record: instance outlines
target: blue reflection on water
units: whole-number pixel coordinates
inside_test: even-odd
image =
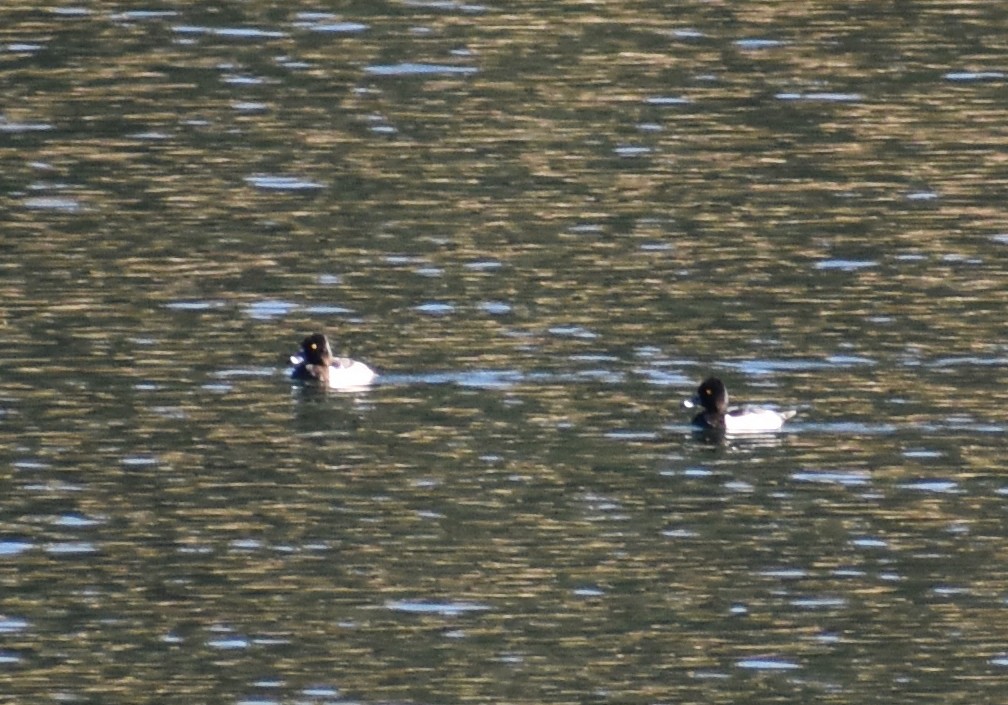
[[[414,76],[437,75],[468,75],[477,73],[478,69],[474,67],[440,64],[405,62],[404,63],[384,65],[373,65],[365,68],[366,73],[378,76]]]
[[[442,602],[415,600],[399,600],[388,602],[384,605],[390,610],[409,613],[424,614],[438,614],[448,616],[455,616],[466,613],[484,611],[490,610],[490,606],[484,604],[467,602]]]
[[[243,39],[268,39],[283,38],[288,36],[285,32],[252,28],[230,27],[214,27],[187,25],[177,25],[172,28],[177,34],[186,35],[207,35]]]
[[[266,190],[287,190],[291,191],[310,190],[315,190],[323,188],[323,184],[305,179],[300,177],[263,174],[246,177],[245,181],[251,185]]]
[[[750,659],[746,659],[735,662],[738,668],[758,670],[792,670],[801,668],[798,664],[786,661],[768,658],[754,658]]]
[[[871,260],[859,260],[835,258],[831,258],[818,261],[815,265],[815,268],[821,270],[830,270],[853,271],[877,266],[878,262]]]
[[[484,389],[500,389],[509,388],[521,383],[525,379],[521,372],[513,370],[471,370],[467,371],[454,371],[436,372],[421,374],[386,374],[381,376],[381,385],[401,385],[428,384],[432,385],[455,384],[460,386]]]
[[[0,541],[0,556],[10,556],[22,553],[32,548],[33,544],[25,541],[9,540],[4,541]]]

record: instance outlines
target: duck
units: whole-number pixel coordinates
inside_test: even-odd
[[[345,390],[361,389],[370,385],[376,377],[376,373],[364,363],[348,358],[334,358],[328,338],[323,333],[314,333],[304,338],[301,344],[301,350],[299,354],[291,356],[290,361],[295,367],[291,373],[292,379],[310,383],[318,383],[330,389]]]
[[[700,384],[692,398],[683,401],[684,408],[701,408],[692,421],[692,425],[699,431],[729,434],[739,434],[768,433],[779,431],[787,420],[796,415],[796,410],[777,411],[769,409],[744,407],[740,409],[728,411],[728,392],[722,380],[715,377],[709,377]]]

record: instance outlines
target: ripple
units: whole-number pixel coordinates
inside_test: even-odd
[[[131,138],[141,141],[161,141],[170,139],[171,135],[167,133],[154,130],[156,131],[149,131],[134,133],[128,136]]]
[[[285,32],[255,28],[225,27],[213,27],[190,25],[176,25],[171,29],[178,34],[193,35],[209,35],[228,38],[247,39],[269,39],[284,38],[288,36]]]
[[[699,535],[697,531],[685,528],[673,528],[671,529],[667,529],[660,532],[662,536],[669,538],[677,538],[684,539],[695,538]]]
[[[742,50],[761,50],[782,47],[785,43],[779,40],[757,38],[743,39],[737,40],[733,43]]]
[[[940,451],[932,450],[924,448],[915,448],[911,449],[902,450],[901,455],[906,458],[912,458],[931,459],[944,457],[944,453]]]
[[[43,49],[45,45],[32,43],[17,42],[6,45],[3,49],[8,52],[13,53],[33,53]]]
[[[179,12],[168,10],[133,10],[131,11],[125,11],[112,15],[111,19],[120,21],[125,20],[151,20],[164,19],[177,16]]]
[[[5,133],[20,133],[29,132],[48,131],[53,129],[53,125],[46,123],[33,123],[11,122],[0,116],[0,132]]]
[[[481,13],[487,11],[487,7],[483,5],[457,2],[452,0],[406,0],[403,4],[409,7],[468,13]]]
[[[384,384],[429,384],[433,385],[454,384],[464,387],[482,389],[505,389],[513,387],[526,378],[519,372],[512,370],[474,370],[470,371],[435,372],[418,375],[384,375],[382,379]]]
[[[46,553],[53,555],[84,555],[96,553],[98,549],[92,542],[56,542],[49,545],[44,549]]]
[[[850,540],[850,543],[855,546],[865,548],[887,548],[889,544],[885,541],[874,537],[861,537]]]
[[[877,421],[863,422],[848,422],[810,423],[801,424],[802,429],[807,432],[812,431],[821,433],[847,435],[888,435],[894,433],[900,428],[893,424],[881,423]]]
[[[760,571],[758,575],[765,577],[771,577],[781,579],[795,580],[808,577],[808,571],[798,568],[778,568],[776,569],[768,569]]]
[[[826,471],[820,472],[810,471],[794,472],[790,478],[797,482],[819,483],[826,484],[836,484],[844,486],[858,486],[870,483],[870,474],[867,472],[832,472]]]
[[[33,544],[26,541],[7,540],[3,541],[0,541],[0,556],[10,556],[22,553],[32,548]]]
[[[776,99],[791,101],[824,102],[835,102],[839,103],[858,102],[863,101],[863,95],[858,93],[822,92],[800,93],[783,92],[775,95]]]
[[[955,586],[939,585],[932,588],[932,592],[937,596],[944,597],[953,597],[966,595],[967,596],[972,594],[972,591],[968,588]]]
[[[276,61],[278,65],[291,70],[303,70],[312,68],[314,64],[304,61],[300,61],[286,57],[277,57]]]
[[[628,145],[616,147],[613,151],[616,155],[623,157],[634,157],[646,155],[653,152],[652,148],[644,146]]]
[[[326,686],[310,686],[302,689],[301,694],[310,698],[336,698],[341,694],[338,688]]]
[[[711,470],[701,467],[690,467],[682,470],[680,474],[685,477],[696,478],[711,477],[715,474]]]
[[[631,441],[642,441],[655,440],[659,438],[659,434],[653,431],[646,431],[621,429],[605,432],[603,435],[604,437],[616,440]]]
[[[238,112],[247,113],[263,112],[269,109],[269,105],[266,103],[255,101],[238,101],[231,104],[231,108]]]
[[[453,304],[441,302],[429,302],[417,305],[414,308],[424,314],[436,316],[444,316],[455,312],[456,308]]]
[[[959,490],[957,482],[946,480],[923,480],[899,485],[900,488],[913,491],[945,494],[948,493],[955,493]]]
[[[489,605],[467,602],[438,602],[399,600],[385,603],[386,608],[395,611],[417,614],[437,614],[447,616],[456,616],[467,613],[486,611],[490,609]]]
[[[331,22],[329,23],[315,24],[310,27],[311,31],[323,33],[336,34],[352,34],[364,32],[369,29],[369,25],[356,22]]]
[[[875,363],[867,358],[862,358],[854,356],[846,357],[831,357],[824,360],[800,358],[784,360],[762,359],[747,360],[734,362],[730,361],[723,364],[739,370],[748,375],[758,376],[771,374],[782,371],[804,371],[827,370],[843,367],[851,367]]]
[[[423,258],[410,255],[397,255],[390,254],[384,256],[383,259],[386,263],[396,266],[403,266],[417,264],[421,264],[427,261]]]
[[[793,662],[775,659],[765,658],[755,658],[751,659],[744,659],[735,663],[736,667],[745,669],[760,670],[792,670],[799,669],[801,666]]]
[[[839,568],[831,571],[831,575],[840,578],[858,578],[863,577],[867,574],[864,570],[848,568]]]
[[[24,619],[8,617],[0,617],[0,634],[8,634],[23,631],[29,627],[30,623]]]
[[[833,609],[847,606],[847,600],[839,597],[810,597],[808,598],[796,598],[791,600],[790,604],[795,607],[802,609]]]
[[[260,189],[269,190],[295,191],[316,190],[324,188],[323,184],[311,181],[298,177],[275,175],[254,175],[245,178],[246,182]]]
[[[221,308],[225,305],[220,301],[212,301],[198,300],[196,301],[182,301],[170,302],[164,305],[164,307],[171,310],[188,311],[203,311]]]
[[[257,539],[246,538],[242,539],[235,539],[230,542],[229,546],[231,550],[238,551],[254,551],[263,548],[263,543]]]
[[[497,301],[484,301],[479,306],[480,310],[491,315],[504,315],[512,312],[512,308],[508,303]]]
[[[560,337],[568,337],[584,339],[594,339],[598,337],[598,334],[580,326],[555,326],[548,329],[550,334]]]
[[[637,368],[633,370],[635,374],[639,375],[644,378],[645,382],[652,385],[663,387],[675,387],[677,388],[689,385],[694,381],[692,378],[682,373],[648,367],[649,368]]]
[[[261,378],[272,377],[277,371],[271,367],[237,367],[235,368],[219,370],[213,374],[218,379],[233,379],[236,377],[263,377]],[[184,417],[174,417],[178,419]]]
[[[224,383],[208,383],[200,386],[201,389],[218,394],[227,394],[233,390],[233,385]]]
[[[238,75],[228,75],[222,79],[225,84],[232,85],[259,85],[265,83],[264,79],[259,77]]]
[[[39,196],[24,199],[23,203],[25,207],[34,210],[46,210],[70,213],[75,213],[82,210],[81,204],[75,199],[67,197],[47,196]]]
[[[944,74],[944,78],[949,81],[960,82],[986,81],[1001,80],[1007,77],[1005,73],[998,71],[988,71],[972,72],[964,71],[962,72],[951,72]]]
[[[20,460],[17,460],[12,463],[12,466],[19,470],[42,470],[50,468],[50,464],[45,462],[27,459]]]
[[[815,264],[815,269],[822,270],[832,270],[851,271],[878,266],[878,262],[873,260],[864,260],[842,259],[835,258],[833,259],[825,259],[820,261]]]
[[[355,312],[351,309],[334,305],[322,304],[317,305],[307,306],[303,309],[309,313],[316,315],[339,315],[344,316],[351,315]]]
[[[663,242],[645,242],[640,244],[639,249],[646,252],[656,252],[671,251],[675,248],[671,243]]]
[[[693,102],[691,99],[683,96],[653,96],[646,99],[644,103],[651,105],[660,107],[689,105]]]
[[[961,366],[995,366],[999,367],[1008,363],[1008,358],[1000,356],[984,357],[969,355],[964,356],[951,356],[939,358],[929,362],[925,363],[925,366],[938,369]]]
[[[279,300],[263,300],[247,305],[244,310],[245,315],[251,318],[259,320],[266,320],[285,316],[299,307],[296,303]]]
[[[53,522],[54,525],[71,528],[81,528],[93,526],[104,523],[104,520],[95,519],[80,515],[70,514],[57,517]]]
[[[488,259],[486,260],[477,260],[468,262],[463,266],[467,269],[477,271],[487,271],[496,270],[502,268],[503,264],[500,260]],[[1004,237],[1008,238],[1008,234]]]
[[[373,65],[365,67],[365,73],[378,76],[414,76],[437,75],[469,75],[477,73],[478,69],[474,67],[442,64],[405,62],[404,63],[384,65]]]
[[[861,356],[849,355],[831,355],[825,359],[832,366],[840,366],[844,367],[849,366],[873,365],[877,364],[875,360]]]
[[[318,11],[298,11],[295,16],[299,22],[310,23],[316,22],[329,21],[336,17],[336,15],[330,12]]]
[[[150,467],[158,464],[158,460],[156,457],[139,455],[137,456],[128,456],[121,459],[121,464],[127,467]]]

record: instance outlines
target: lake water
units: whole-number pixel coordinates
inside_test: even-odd
[[[0,700],[17,703],[477,703],[998,702],[1008,687],[1008,344],[1004,319],[1008,276],[1008,10],[1000,1],[900,3],[406,2],[89,4],[0,8],[0,203]],[[692,436],[679,403],[709,373],[724,377],[735,399],[799,408],[783,434],[713,444]],[[382,373],[369,392],[344,394],[291,387],[285,361],[313,329]]]

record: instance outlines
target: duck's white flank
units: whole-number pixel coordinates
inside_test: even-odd
[[[347,358],[336,358],[329,369],[329,389],[355,389],[369,386],[375,379],[376,373],[364,363]]]
[[[729,413],[724,416],[726,434],[762,433],[776,431],[781,429],[785,421],[794,416],[797,411],[789,410],[780,412],[766,409],[751,408]]]

